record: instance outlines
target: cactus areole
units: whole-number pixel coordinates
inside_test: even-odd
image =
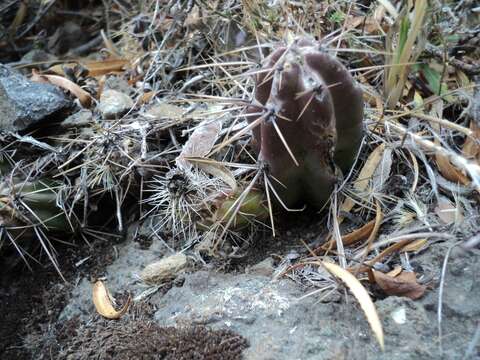
[[[346,174],[350,170],[360,146],[363,133],[363,105],[362,92],[348,71],[339,60],[322,50],[320,43],[305,39],[298,39],[287,47],[283,46],[277,48],[265,59],[262,69],[256,76],[255,99],[247,109],[245,115],[249,123],[256,121],[258,125],[253,128],[252,146],[258,155],[258,160],[265,164],[275,192],[287,207],[308,204],[317,208],[323,207],[328,200],[341,173]]]

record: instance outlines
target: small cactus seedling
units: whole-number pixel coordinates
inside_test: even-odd
[[[255,100],[245,113],[249,122],[259,121],[259,125],[253,129],[253,146],[258,155],[259,160],[267,165],[269,173],[274,180],[270,184],[272,189],[286,206],[308,203],[318,208],[322,207],[330,196],[338,177],[338,169],[345,173],[350,169],[361,142],[363,127],[363,105],[362,92],[348,71],[339,60],[323,51],[320,44],[306,39],[299,39],[287,47],[279,47],[266,59],[263,67],[256,78]]]

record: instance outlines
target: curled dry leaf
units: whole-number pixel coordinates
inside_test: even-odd
[[[440,172],[447,180],[464,185],[470,185],[470,180],[467,175],[460,170],[452,164],[448,157],[442,154],[436,152],[435,157],[436,162]],[[427,118],[437,118],[441,119],[443,111],[443,101],[437,99],[432,105],[432,112],[434,116],[427,116]],[[436,123],[432,124],[432,126],[434,129],[440,133],[440,124]],[[440,146],[440,142],[438,138],[435,138],[434,143],[438,146]]]
[[[397,265],[395,268],[387,273],[388,276],[395,277],[399,275],[403,270],[401,266],[402,265]],[[372,273],[373,276],[373,270],[368,272],[370,273],[368,274]],[[375,280],[371,281],[374,282],[374,281]],[[370,280],[370,277],[369,278]]]
[[[440,154],[436,154],[436,162],[439,170],[442,175],[448,180],[455,183],[458,183],[465,186],[469,185],[471,181],[470,180],[467,175],[466,175],[452,164],[449,159],[445,156]]]
[[[383,250],[376,256],[372,259],[365,262],[366,265],[363,265],[357,268],[351,268],[348,270],[354,271],[357,273],[366,272],[378,262],[380,262],[384,258],[389,255],[402,249],[413,241],[412,239],[403,239],[395,243]]]
[[[188,260],[185,254],[181,253],[177,253],[166,257],[156,262],[150,264],[145,267],[141,274],[141,278],[145,283],[150,284],[158,284],[170,280],[174,279],[177,275],[187,267]]]
[[[216,162],[212,163],[204,162],[196,162],[196,164],[200,169],[209,174],[220,179],[228,185],[231,189],[234,194],[237,191],[238,187],[234,176],[230,170],[220,163]]]
[[[190,170],[193,164],[185,158],[188,157],[202,157],[206,155],[210,152],[218,138],[222,127],[220,121],[204,121],[192,133],[187,141],[184,145],[180,154],[176,159],[176,163],[179,168],[183,170]]]
[[[426,286],[418,283],[414,272],[410,272],[402,271],[399,275],[395,276],[391,276],[377,271],[373,271],[374,279],[381,289],[388,295],[394,296],[407,297],[413,300],[419,299],[423,296],[426,290]]]
[[[43,75],[39,73],[35,70],[32,70],[32,75],[31,80],[37,82],[50,83],[70,92],[73,95],[78,98],[80,102],[83,107],[89,107],[91,103],[91,97],[89,93],[84,90],[78,85],[67,79],[61,76],[55,75]]]
[[[112,303],[112,297],[109,292],[104,283],[99,280],[93,286],[93,301],[96,309],[99,314],[104,317],[108,319],[118,319],[125,314],[128,309],[131,302],[130,296],[127,301],[121,309],[117,311],[114,307]]]
[[[366,290],[357,278],[348,271],[335,264],[321,261],[321,263],[330,273],[344,282],[358,301],[361,307],[364,312],[372,330],[383,352],[384,349],[384,340],[383,329],[377,312],[374,304]]]

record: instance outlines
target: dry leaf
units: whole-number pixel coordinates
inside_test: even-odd
[[[361,266],[358,268],[353,267],[348,269],[351,271],[356,273],[360,273],[368,271],[370,267],[373,267],[376,263],[381,261],[382,259],[391,254],[402,249],[413,241],[412,239],[403,239],[393,244],[385,249],[372,259],[365,262],[366,265]]]
[[[194,162],[198,167],[205,172],[221,180],[227,184],[231,189],[234,194],[238,190],[237,182],[234,176],[230,170],[220,163],[216,162],[212,163],[204,162]]]
[[[362,227],[342,236],[342,241],[343,245],[348,246],[366,239],[369,237],[375,225],[375,219],[362,226]],[[321,247],[323,250],[336,249],[336,243],[334,239],[332,239]]]
[[[440,154],[436,154],[435,158],[439,170],[442,175],[448,180],[452,182],[461,184],[466,186],[470,184],[470,179],[462,172],[453,165],[451,164],[450,160],[446,157]]]
[[[36,70],[32,70],[32,75],[31,80],[37,82],[49,83],[57,86],[63,89],[68,91],[78,98],[80,102],[83,107],[89,107],[91,103],[91,98],[90,94],[81,88],[80,86],[65,78],[57,75],[45,75],[39,74]]]
[[[407,297],[413,300],[418,299],[423,296],[426,290],[426,286],[424,285],[418,284],[415,273],[403,271],[398,276],[394,277],[388,275],[377,271],[373,271],[375,281],[379,286],[387,295]]]
[[[177,167],[183,170],[190,170],[192,167],[192,163],[185,158],[188,157],[202,157],[206,155],[210,152],[218,138],[222,127],[221,123],[218,121],[211,121],[207,120],[198,125],[184,145],[180,154],[176,159],[176,163]]]
[[[125,67],[129,64],[129,60],[119,59],[106,59],[99,61],[91,61],[85,62],[81,61],[77,62],[58,64],[51,67],[48,70],[62,76],[65,75],[64,69],[68,68],[72,70],[79,64],[83,66],[88,72],[88,76],[96,77],[112,73],[116,73],[124,70]]]
[[[376,221],[375,219],[370,221],[361,227],[362,228],[357,229],[350,233],[343,236],[342,237],[342,241],[344,245],[350,245],[363,240],[367,239],[370,235],[375,225]]]
[[[144,92],[141,96],[140,94],[139,99],[138,101],[140,105],[146,104],[150,102],[157,94],[157,92],[155,91],[151,91],[147,92]]]
[[[358,176],[353,186],[356,191],[360,193],[366,189],[369,184],[369,182],[376,170],[383,157],[383,155],[385,148],[385,143],[382,143],[376,148],[374,150],[369,156]],[[342,204],[340,208],[340,212],[349,212],[354,207],[355,203],[351,198],[347,197]],[[339,220],[340,223],[343,219],[341,216]]]
[[[372,330],[383,352],[384,349],[384,340],[383,329],[377,312],[375,306],[368,293],[358,279],[348,271],[335,264],[321,261],[321,263],[330,273],[344,282],[358,301],[366,316]]]
[[[126,313],[131,302],[130,296],[127,301],[121,309],[117,311],[114,307],[112,303],[112,298],[108,290],[103,282],[99,280],[94,284],[93,289],[93,301],[96,309],[99,314],[104,317],[108,319],[118,319]]]
[[[393,270],[389,271],[386,275],[393,277],[395,277],[399,275],[403,270],[401,266],[399,265],[397,265]],[[373,270],[372,270],[368,273],[371,273],[373,276]]]
[[[443,197],[439,197],[438,203],[434,210],[437,215],[443,223],[447,224],[456,223],[461,223],[463,220],[463,216],[461,212],[461,209],[451,203],[447,198]]]
[[[447,180],[464,185],[470,185],[470,179],[465,174],[452,164],[448,158],[442,154],[436,153],[435,158],[438,168],[440,172]],[[440,120],[443,116],[443,107],[444,109],[443,101],[437,99],[432,105],[432,110],[431,110],[433,117],[440,118]],[[440,125],[435,123],[431,126],[440,133]],[[440,142],[438,138],[435,138],[434,143],[440,147]]]
[[[421,239],[419,239],[414,241],[409,244],[408,244],[401,249],[402,252],[417,252],[425,247],[427,243],[427,239],[425,238]]]

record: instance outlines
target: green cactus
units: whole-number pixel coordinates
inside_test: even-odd
[[[7,228],[27,226],[38,224],[44,226],[50,230],[72,232],[71,228],[62,210],[57,207],[56,202],[56,194],[53,189],[57,184],[51,181],[42,180],[44,181],[27,182],[19,181],[10,186],[4,181],[0,186],[0,204],[1,224]]]

